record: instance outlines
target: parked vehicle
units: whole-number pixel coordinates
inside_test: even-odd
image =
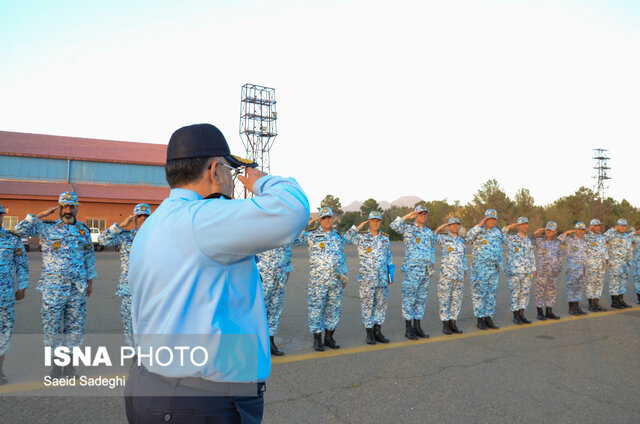
[[[100,230],[98,228],[92,227],[91,229],[90,227],[91,235],[91,240],[93,244],[96,251],[102,251],[104,247],[99,244],[98,239],[100,234]]]

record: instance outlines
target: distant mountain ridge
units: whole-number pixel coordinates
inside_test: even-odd
[[[384,201],[378,201],[379,204],[382,210],[387,210],[392,206],[396,206],[400,207],[404,206],[409,207],[413,207],[417,203],[424,200],[417,196],[402,196],[392,202]],[[364,202],[356,200],[345,206],[342,208],[344,212],[359,212],[361,207]]]

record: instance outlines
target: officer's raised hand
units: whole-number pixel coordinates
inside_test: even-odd
[[[414,219],[418,216],[418,214],[422,212],[423,211],[413,211],[409,213],[402,217],[403,220]]]
[[[132,214],[125,219],[125,220],[118,224],[119,227],[123,228],[129,225],[135,218],[136,217]]]
[[[368,220],[363,221],[362,223],[358,225],[357,229],[360,230],[362,230],[364,226],[370,222],[371,220],[368,219]]]
[[[50,215],[59,209],[59,206],[55,206],[55,207],[50,208],[35,215],[36,218],[40,219]]]
[[[238,175],[238,180],[242,183],[245,188],[253,194],[255,194],[253,188],[256,181],[267,174],[261,171],[256,168],[245,168],[246,175]]]

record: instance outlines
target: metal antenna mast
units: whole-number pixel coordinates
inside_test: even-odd
[[[605,222],[605,216],[604,205],[603,203],[606,198],[606,191],[608,188],[607,180],[612,179],[608,176],[607,172],[610,168],[608,164],[609,157],[607,149],[595,148],[593,151],[593,159],[596,160],[596,166],[593,168],[597,171],[593,178],[597,181],[595,182],[596,202],[596,215],[604,225]]]
[[[277,135],[277,119],[275,89],[252,84],[246,84],[242,86],[241,95],[240,125],[239,133],[246,150],[246,157],[255,161],[263,172],[270,174],[270,151]],[[240,185],[236,190],[236,198],[248,197],[249,193]]]

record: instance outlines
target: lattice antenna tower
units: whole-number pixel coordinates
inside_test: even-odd
[[[275,89],[254,84],[246,84],[242,86],[241,95],[240,124],[239,133],[246,151],[246,157],[258,163],[261,170],[266,173],[270,174],[270,151],[277,135],[277,118]],[[250,194],[240,185],[240,194],[236,188],[236,197],[246,197]]]
[[[605,218],[604,213],[604,207],[603,203],[606,198],[606,193],[609,187],[607,181],[611,179],[608,175],[608,170],[612,169],[608,165],[609,157],[607,149],[595,148],[593,151],[593,158],[596,162],[596,166],[593,168],[597,171],[593,177],[595,180],[595,190],[597,198],[596,201],[596,213],[599,219],[604,223]]]

